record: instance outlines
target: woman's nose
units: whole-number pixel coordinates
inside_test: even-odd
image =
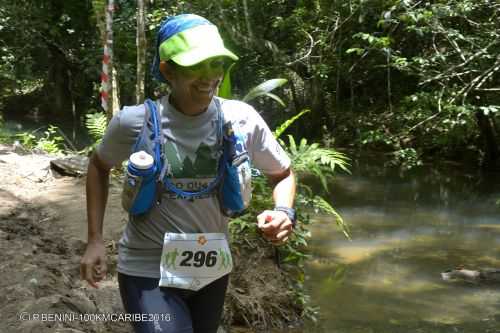
[[[209,65],[211,64],[204,64],[200,72],[200,77],[204,79],[215,79],[223,75],[223,70],[220,68],[215,68],[211,66]]]

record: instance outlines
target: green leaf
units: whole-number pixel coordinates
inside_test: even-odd
[[[271,91],[285,84],[288,81],[285,79],[272,79],[267,81],[266,81],[251,89],[248,93],[243,99],[244,102],[247,102],[261,96],[265,95]]]
[[[86,116],[85,124],[92,138],[97,142],[101,140],[104,135],[107,125],[107,118],[105,114],[101,112],[94,113],[88,114]]]
[[[298,119],[304,115],[305,113],[310,112],[310,109],[304,109],[298,114],[287,120],[275,129],[274,133],[274,137],[279,138],[284,131]]]
[[[286,105],[281,98],[276,95],[275,95],[271,93],[267,93],[264,95],[278,102],[281,106],[286,107]]]
[[[336,211],[326,200],[319,196],[315,196],[313,200],[314,206],[321,211],[330,215],[332,215],[335,217],[335,221],[345,236],[350,240],[351,240],[351,238],[349,234],[349,228],[347,224],[346,224],[340,214],[339,215]]]
[[[346,50],[346,54],[356,53],[358,55],[362,55],[365,51],[365,49],[361,48],[350,48]]]
[[[289,141],[289,148],[292,153],[295,154],[297,153],[297,150],[295,140],[293,136],[292,135],[288,135]]]
[[[221,84],[219,88],[218,95],[219,97],[227,99],[231,99],[232,97],[232,91],[231,80],[230,75],[231,77],[231,71],[235,64],[236,63],[232,63],[225,72],[224,77]]]

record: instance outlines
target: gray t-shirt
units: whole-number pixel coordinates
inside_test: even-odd
[[[172,182],[179,188],[186,191],[197,191],[212,181],[216,175],[217,161],[219,146],[217,142],[217,104],[220,105],[226,122],[231,121],[233,128],[237,128],[244,135],[252,166],[269,175],[281,173],[290,167],[290,160],[276,140],[265,122],[252,106],[239,101],[219,99],[219,104],[213,99],[206,112],[196,116],[188,116],[176,110],[168,101],[168,95],[161,99],[159,107],[162,118],[162,131],[166,140],[164,151],[171,166]],[[167,232],[182,233],[223,232],[227,234],[228,219],[221,213],[216,193],[210,193],[195,199],[183,199],[170,192],[162,194],[161,204],[153,207],[150,212],[140,218],[131,217],[119,242],[118,271],[127,275],[160,278],[160,261],[164,235]],[[119,165],[129,157],[133,146],[143,126],[145,115],[144,104],[124,108],[112,119],[101,142],[96,149],[100,158],[109,165]]]

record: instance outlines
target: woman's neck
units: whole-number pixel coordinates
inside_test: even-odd
[[[182,103],[182,104],[177,102],[177,100],[174,95],[170,94],[169,99],[170,104],[178,111],[188,116],[197,116],[207,111],[208,107],[209,106],[202,107],[194,105],[191,103]]]

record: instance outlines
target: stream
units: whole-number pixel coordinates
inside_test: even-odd
[[[389,172],[382,168],[354,168],[353,175],[339,175],[331,186],[330,201],[349,225],[352,241],[347,240],[326,216],[318,216],[312,227],[312,258],[307,266],[307,287],[311,294],[313,303],[322,309],[318,326],[305,328],[305,332],[352,333],[446,333],[451,332],[500,333],[500,284],[479,284],[443,281],[439,273],[463,264],[467,269],[500,268],[500,206],[497,202],[500,198],[500,174],[477,176],[477,170],[463,171],[450,164],[443,171],[427,168],[402,176],[395,172]]]

